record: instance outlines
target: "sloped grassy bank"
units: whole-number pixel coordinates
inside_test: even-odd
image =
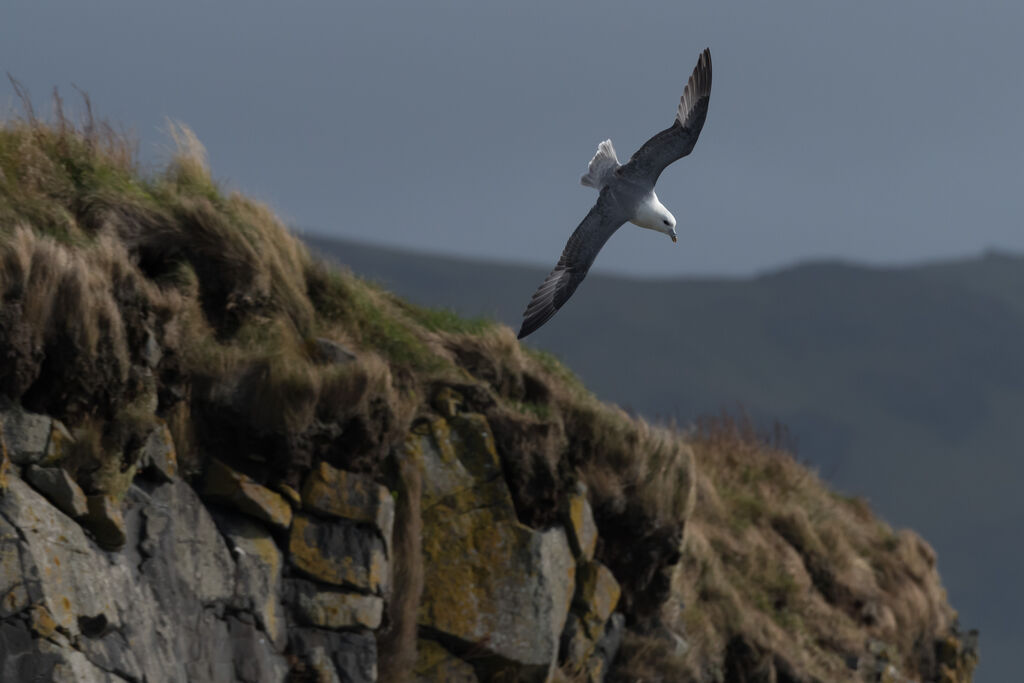
[[[837,496],[784,451],[731,420],[713,420],[686,432],[656,427],[595,399],[556,359],[520,345],[508,327],[411,305],[349,272],[318,263],[267,208],[217,185],[206,166],[201,146],[186,129],[177,129],[178,152],[164,170],[142,173],[126,140],[96,121],[75,127],[60,114],[53,125],[29,117],[4,123],[0,136],[0,380],[7,413],[49,416],[67,428],[67,445],[39,466],[66,473],[86,495],[130,507],[145,479],[144,446],[165,426],[182,480],[213,504],[249,514],[253,511],[209,482],[234,477],[289,501],[295,512],[262,518],[273,553],[286,552],[282,582],[302,575],[302,599],[287,600],[285,635],[270,640],[291,680],[308,680],[345,662],[316,663],[307,634],[292,629],[326,593],[309,552],[327,553],[329,530],[317,537],[313,550],[295,546],[295,524],[322,525],[312,511],[361,520],[370,480],[389,491],[394,526],[370,515],[386,547],[387,577],[369,585],[345,577],[337,583],[382,601],[381,618],[313,619],[321,630],[363,634],[376,649],[379,680],[761,680],[969,680],[975,657],[972,641],[959,636],[928,545],[910,531],[893,532],[861,502]],[[22,621],[40,639],[38,605],[20,604],[1,619]],[[43,481],[18,454],[10,477]],[[552,632],[541,644],[523,645],[518,630]],[[512,585],[534,596],[514,605],[500,602]],[[536,617],[522,616],[539,590],[545,595]],[[100,529],[85,516],[81,525],[99,542]],[[592,515],[597,537],[585,530]]]

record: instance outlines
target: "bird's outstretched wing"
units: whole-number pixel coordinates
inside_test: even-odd
[[[517,338],[521,339],[535,331],[550,319],[570,297],[585,277],[600,250],[614,232],[626,222],[628,216],[611,197],[610,192],[604,189],[593,207],[570,237],[556,266],[533,295],[524,313],[524,320]]]
[[[670,164],[687,155],[692,151],[706,119],[712,82],[712,67],[709,49],[704,49],[685,88],[678,107],[676,118],[671,126],[650,138],[619,171],[621,175],[646,183],[653,187],[663,170]]]

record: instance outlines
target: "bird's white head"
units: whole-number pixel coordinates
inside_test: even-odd
[[[661,232],[669,235],[673,242],[677,242],[676,219],[658,199],[653,192],[638,205],[635,217],[630,221],[641,227]]]

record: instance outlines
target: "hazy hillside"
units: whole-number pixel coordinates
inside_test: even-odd
[[[1016,491],[1024,473],[1024,315],[1024,257],[992,254],[975,259],[910,268],[878,269],[833,262],[806,265],[749,279],[690,279],[645,281],[591,274],[567,306],[526,343],[554,352],[604,399],[616,401],[649,417],[674,418],[684,425],[698,415],[742,406],[765,426],[777,419],[788,427],[800,457],[841,490],[866,497],[891,522],[920,529],[937,548],[945,581],[965,623],[980,627],[985,639],[981,680],[1010,680],[1017,670],[1016,649],[1024,634],[1017,617],[1024,608],[1024,592],[1013,588],[1024,569],[1024,550],[1013,539],[1024,520],[1024,503]],[[421,304],[450,306],[463,314],[492,316],[514,327],[545,270],[406,253],[306,236],[310,245]]]
[[[202,148],[187,129],[175,129],[179,150],[166,168],[143,173],[125,140],[97,121],[41,123],[30,111],[0,127],[0,484],[0,674],[2,680],[244,682],[381,681],[701,682],[969,681],[976,661],[974,637],[961,632],[940,580],[934,551],[918,534],[886,525],[863,501],[834,493],[773,440],[741,420],[709,420],[690,433],[657,426],[598,399],[552,356],[520,344],[509,327],[420,306],[313,258],[268,208],[240,194],[224,192],[207,169]]]

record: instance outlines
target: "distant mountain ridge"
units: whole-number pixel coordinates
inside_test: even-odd
[[[1024,508],[1017,490],[1024,477],[1024,421],[1024,256],[992,251],[976,258],[899,268],[876,268],[836,262],[808,263],[750,278],[636,279],[593,273],[553,320],[528,341],[557,355],[601,397],[653,418],[676,420],[684,426],[699,415],[741,409],[766,426],[776,419],[789,427],[800,456],[842,491],[867,498],[892,523],[921,530],[938,550],[945,581],[966,625],[982,629],[984,653],[979,680],[1008,680],[1016,646],[1024,634],[1015,615],[1024,610],[1024,594],[1006,592],[1024,571],[1024,550],[1003,540],[1018,535]],[[515,327],[528,298],[547,270],[419,254],[306,235],[310,247],[419,304],[449,307],[461,314],[488,316]]]

